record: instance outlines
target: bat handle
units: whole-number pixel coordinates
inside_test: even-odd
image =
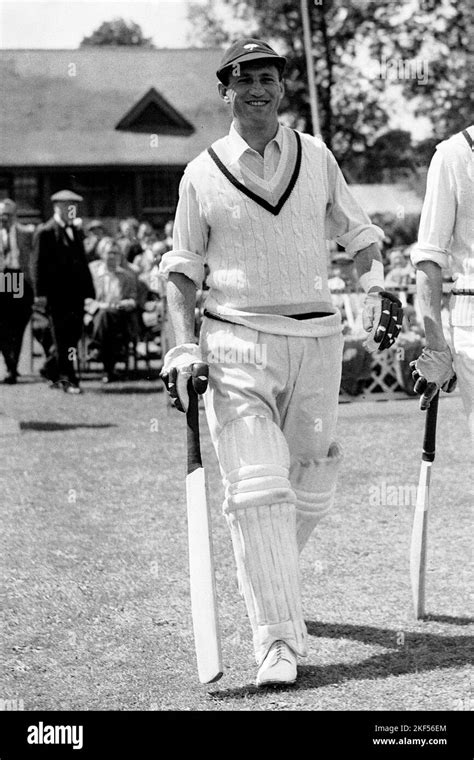
[[[435,458],[436,438],[436,430],[439,395],[439,390],[431,401],[426,414],[425,426],[423,444],[422,460],[428,462],[433,462]]]
[[[189,378],[187,387],[189,399],[189,403],[187,413],[187,470],[188,474],[201,467],[202,467],[202,462],[200,446],[199,419],[199,405],[198,394],[204,393],[207,388],[208,380],[209,368],[207,364],[199,362],[194,364],[192,370],[192,376]]]
[[[198,396],[193,386],[191,377],[188,383],[189,404],[186,415],[187,421],[187,473],[189,474],[202,466],[202,462],[200,446],[199,421],[199,405]]]

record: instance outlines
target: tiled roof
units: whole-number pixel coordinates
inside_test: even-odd
[[[215,71],[222,55],[221,49],[138,49],[118,47],[95,47],[66,50],[0,50],[0,88],[2,99],[0,114],[0,166],[56,166],[185,165],[201,151],[228,131],[231,117],[217,93]],[[157,147],[148,134],[116,130],[115,126],[152,87],[193,126],[195,131],[189,136],[159,135]]]

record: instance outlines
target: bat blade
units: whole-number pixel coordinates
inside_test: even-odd
[[[205,472],[202,467],[198,467],[187,475],[186,482],[190,589],[193,627],[199,679],[201,683],[211,683],[220,679],[223,673],[215,582],[211,527],[211,520],[206,491]]]
[[[431,467],[435,458],[436,438],[436,430],[439,396],[439,390],[432,399],[426,414],[422,456],[411,540],[410,557],[410,573],[414,610],[417,620],[425,615],[425,583],[428,529],[428,518],[430,503],[430,483]]]
[[[415,617],[420,620],[425,614],[425,581],[428,527],[430,474],[431,470],[431,462],[422,461],[420,472],[411,538],[410,559],[410,574]]]

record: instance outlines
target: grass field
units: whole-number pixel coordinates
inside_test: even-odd
[[[472,461],[459,396],[441,398],[437,457],[433,468],[427,579],[427,620],[414,621],[409,582],[408,560],[414,492],[418,476],[423,419],[417,400],[340,404],[339,438],[346,453],[335,509],[308,544],[301,559],[305,613],[309,634],[309,656],[301,665],[297,686],[280,690],[256,690],[249,624],[238,592],[229,536],[220,510],[222,492],[217,465],[203,417],[203,447],[213,514],[216,567],[225,672],[220,682],[204,687],[197,682],[189,604],[184,487],[185,417],[168,408],[159,381],[127,383],[105,387],[86,381],[84,395],[75,398],[47,388],[43,383],[24,380],[15,387],[1,387],[2,408],[21,422],[21,434],[0,438],[3,527],[2,573],[7,594],[2,657],[2,699],[22,700],[25,710],[167,710],[225,711],[470,710],[474,705],[474,678],[472,674],[472,493],[468,488]]]

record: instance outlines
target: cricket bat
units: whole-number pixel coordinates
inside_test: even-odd
[[[201,683],[209,683],[217,681],[223,673],[215,582],[212,541],[211,518],[207,497],[205,474],[201,457],[199,427],[199,404],[197,392],[203,392],[207,386],[207,365],[196,364],[193,368],[193,375],[188,384],[189,404],[187,412],[187,466],[186,487],[190,589],[193,627],[199,679]]]
[[[430,477],[432,464],[435,458],[436,428],[439,395],[439,391],[431,401],[426,413],[422,457],[411,538],[410,563],[410,574],[415,616],[418,620],[425,615],[425,582],[427,547],[428,531],[428,515],[430,503]]]

